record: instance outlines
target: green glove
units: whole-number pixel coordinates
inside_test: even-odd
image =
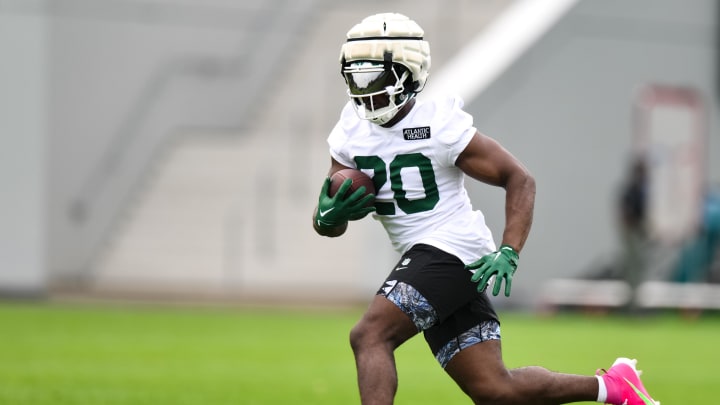
[[[477,288],[479,292],[484,292],[493,276],[495,277],[493,292],[494,297],[499,294],[503,278],[505,281],[505,296],[509,298],[512,282],[512,278],[516,270],[519,257],[517,252],[510,245],[502,245],[498,251],[486,255],[471,264],[465,266],[465,268],[474,272],[471,281],[479,283]]]
[[[375,206],[367,206],[368,203],[374,199],[374,194],[365,195],[365,189],[364,185],[348,196],[345,196],[352,183],[352,179],[345,179],[334,196],[330,197],[328,194],[329,187],[331,183],[331,178],[326,178],[321,190],[318,203],[317,213],[315,219],[318,226],[323,227],[334,227],[342,225],[351,220],[359,220],[375,210]]]

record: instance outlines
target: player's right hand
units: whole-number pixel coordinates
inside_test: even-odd
[[[352,179],[346,179],[339,188],[335,195],[331,197],[328,192],[330,186],[331,180],[328,176],[324,182],[319,196],[317,212],[315,218],[316,224],[320,227],[334,227],[342,225],[346,223],[350,220],[358,220],[375,211],[375,206],[366,206],[376,197],[372,194],[365,194],[365,188],[361,187],[351,194],[347,196],[345,196],[352,183]]]

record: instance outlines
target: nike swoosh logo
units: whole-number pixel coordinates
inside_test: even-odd
[[[335,207],[331,207],[331,208],[325,211],[320,210],[319,213],[320,216],[323,217],[330,212],[334,210]]]
[[[630,386],[635,392],[643,401],[646,405],[655,405],[655,402],[647,396],[633,384],[626,378],[623,379],[630,385]]]

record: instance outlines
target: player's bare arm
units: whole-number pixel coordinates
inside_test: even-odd
[[[536,188],[534,178],[523,164],[494,139],[477,132],[456,161],[456,165],[469,176],[479,181],[499,187],[503,187],[506,191],[506,202],[505,207],[506,215],[505,228],[503,233],[502,244],[512,246],[518,253],[523,248],[532,224]]]
[[[331,165],[328,172],[327,176],[330,177],[337,171],[350,168],[338,162],[338,161],[331,157]]]

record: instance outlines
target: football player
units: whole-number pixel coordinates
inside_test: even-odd
[[[328,138],[331,163],[313,217],[313,226],[318,234],[335,237],[343,234],[350,220],[357,220],[371,213],[384,227],[394,248],[402,255],[349,336],[356,362],[360,396],[363,404],[392,404],[398,383],[393,352],[403,343],[421,331],[438,362],[475,404],[558,404],[581,401],[594,401],[625,405],[655,404],[641,382],[633,360],[620,357],[604,375],[587,376],[556,373],[538,366],[507,369],[502,361],[500,323],[485,290],[509,296],[520,253],[531,228],[535,195],[535,181],[528,169],[502,145],[477,130],[459,98],[450,96],[420,101],[415,97],[425,86],[430,66],[430,49],[420,25],[402,14],[385,13],[369,16],[350,30],[340,52],[340,69],[346,83],[349,99]],[[496,246],[481,212],[473,207],[464,186],[464,176],[505,189],[505,223],[500,246]],[[374,207],[366,207],[369,198],[359,190],[347,196],[350,180],[345,181],[333,198],[328,195],[331,174],[343,168],[359,168],[372,176],[376,192]]]

